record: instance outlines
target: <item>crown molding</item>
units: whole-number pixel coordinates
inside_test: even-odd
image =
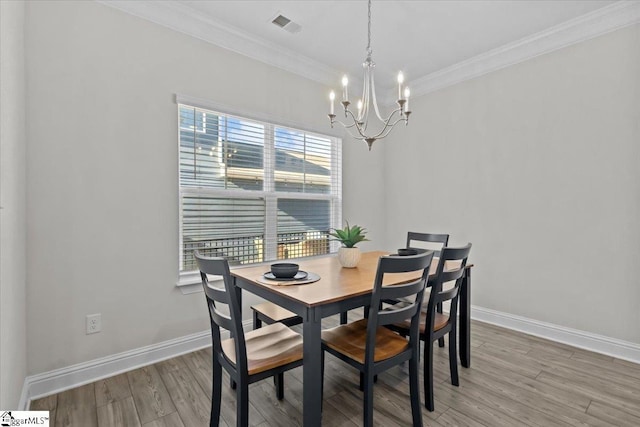
[[[129,1],[125,0],[96,0],[97,2],[120,10],[130,14],[213,44],[226,49],[307,78],[325,85],[332,85],[337,82],[340,72],[324,64],[273,43],[261,39],[230,25],[203,15],[184,4],[173,0],[158,1],[148,0]]]
[[[419,78],[411,81],[412,96],[420,96],[527,60],[607,33],[631,25],[640,23],[640,1],[622,0],[519,40],[515,41]],[[114,0],[96,0],[97,2],[114,8],[232,51],[329,86],[334,84],[340,72],[326,65],[300,54],[256,37],[237,28],[203,15],[182,3],[174,0],[159,1],[145,0],[132,1]],[[394,104],[392,99],[383,99],[383,104]]]
[[[634,24],[640,23],[640,1],[630,1],[626,0],[617,2],[532,35],[500,47],[424,76],[413,81],[411,87],[412,95],[421,96],[444,88],[533,58]]]

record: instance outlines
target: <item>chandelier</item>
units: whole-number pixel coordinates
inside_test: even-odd
[[[368,0],[368,42],[366,50],[367,55],[363,64],[364,74],[364,84],[362,96],[357,102],[357,110],[356,114],[349,108],[350,104],[348,93],[348,78],[345,74],[342,79],[342,104],[346,123],[336,119],[334,108],[336,95],[334,91],[330,91],[330,113],[328,114],[332,129],[336,122],[341,124],[356,140],[363,140],[367,143],[370,151],[374,142],[387,136],[396,124],[403,121],[407,126],[410,113],[409,104],[410,89],[404,85],[404,77],[402,72],[398,72],[398,97],[397,101],[398,107],[384,119],[381,114],[377,102],[374,81],[374,70],[375,64],[372,59],[371,36],[371,0]],[[377,124],[370,126],[369,117],[372,107],[378,120]]]

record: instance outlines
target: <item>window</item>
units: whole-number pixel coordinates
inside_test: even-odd
[[[340,139],[225,114],[179,103],[180,250],[180,274],[196,271],[194,251],[199,250],[207,256],[224,256],[234,265],[324,254],[331,252],[328,231],[341,224],[341,172]]]

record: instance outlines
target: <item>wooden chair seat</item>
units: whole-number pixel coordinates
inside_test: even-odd
[[[360,363],[365,363],[365,357],[366,340],[367,328],[367,319],[362,319],[355,322],[322,331],[322,341],[328,347]],[[384,327],[379,327],[376,333],[376,343],[374,355],[374,362],[378,362],[394,356],[406,350],[409,345],[407,339],[399,335]]]
[[[302,323],[302,318],[278,305],[270,302],[266,302],[251,306],[254,314],[254,329],[258,329],[262,326],[262,322],[269,324],[280,322],[288,326],[291,326]]]
[[[281,323],[276,323],[245,333],[245,339],[247,354],[247,360],[248,374],[252,375],[294,362],[303,359],[303,340],[300,335]],[[221,342],[221,347],[228,360],[235,365],[236,361],[234,339],[230,338]]]
[[[436,312],[434,320],[434,331],[438,331],[448,325],[449,319],[449,315]],[[426,330],[426,324],[427,312],[421,312],[420,317],[420,325],[419,327],[421,335],[424,335]],[[410,327],[410,321],[405,321],[395,325],[408,330]]]

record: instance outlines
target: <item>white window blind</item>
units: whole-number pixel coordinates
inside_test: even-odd
[[[179,103],[180,254],[180,272],[186,273],[196,270],[193,254],[196,249],[210,256],[225,256],[232,265],[245,264],[330,253],[333,246],[329,241],[328,231],[341,224],[341,141],[337,138],[229,115]]]

